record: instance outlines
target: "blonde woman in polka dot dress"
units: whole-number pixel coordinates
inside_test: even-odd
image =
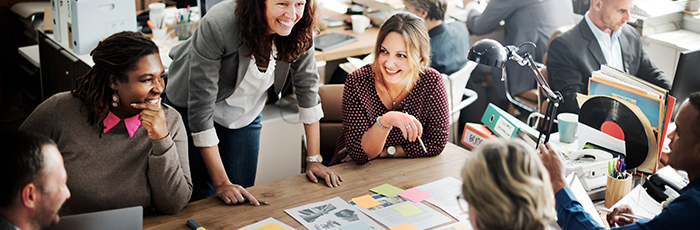
[[[449,130],[447,94],[440,73],[430,67],[430,46],[429,37],[423,20],[412,14],[401,12],[390,17],[381,27],[374,51],[375,59],[373,63],[359,69],[348,75],[343,94],[343,132],[337,142],[335,155],[331,163],[337,163],[353,160],[360,165],[381,157],[417,157],[434,156],[441,153],[446,143]]]

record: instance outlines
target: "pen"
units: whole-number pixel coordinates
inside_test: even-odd
[[[188,15],[187,19],[187,23],[191,22],[190,21],[191,13],[190,9],[190,5],[187,6],[187,10],[188,14],[187,12]]]
[[[195,221],[193,219],[189,219],[188,221],[187,219],[187,225],[191,227],[192,229],[197,230],[206,230],[205,228],[200,225]]]
[[[427,154],[427,150],[421,138],[419,137],[418,136],[418,140],[421,146],[425,153],[426,152]]]
[[[148,20],[147,23],[147,24],[151,29],[152,30],[156,29],[155,28],[152,22],[150,21],[152,20]]]
[[[638,216],[627,213],[618,213],[618,215],[629,218],[636,220],[641,220],[645,218]],[[612,213],[612,210],[609,209],[604,207],[598,207],[598,210],[605,213]]]

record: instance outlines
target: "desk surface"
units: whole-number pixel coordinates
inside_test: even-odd
[[[144,229],[190,229],[186,224],[187,219],[193,219],[207,229],[237,229],[271,217],[298,229],[303,229],[302,225],[286,214],[283,210],[329,199],[337,196],[345,200],[372,193],[368,190],[385,183],[391,184],[403,189],[407,189],[444,178],[448,176],[459,178],[463,164],[469,152],[449,142],[442,154],[435,157],[408,159],[410,158],[381,159],[375,160],[371,164],[361,165],[351,162],[329,167],[342,175],[345,180],[340,187],[330,188],[323,183],[314,184],[309,182],[305,174],[300,174],[283,179],[251,187],[247,189],[257,198],[271,203],[271,205],[259,206],[244,204],[228,206],[215,197],[197,201],[188,204],[178,213],[174,215],[150,215],[143,218]]]

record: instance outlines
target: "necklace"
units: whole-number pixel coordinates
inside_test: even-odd
[[[392,96],[384,80],[382,78],[382,82],[385,87],[386,90],[388,95],[389,95],[392,100],[392,110],[396,109],[395,108],[396,99],[405,91],[405,86],[398,95],[395,97]]]

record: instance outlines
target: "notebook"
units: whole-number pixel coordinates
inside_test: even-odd
[[[345,45],[353,42],[358,40],[358,38],[352,36],[331,32],[329,32],[318,36],[314,38],[315,50],[325,51]]]
[[[91,230],[95,229],[108,230],[143,230],[143,209],[140,205],[136,207],[133,207],[111,210],[73,215],[60,217],[60,220],[58,224],[47,228],[44,230]]]

